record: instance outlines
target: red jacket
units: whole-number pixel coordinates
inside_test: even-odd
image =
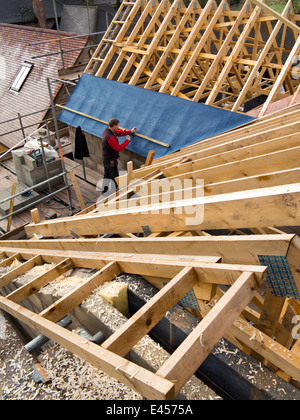
[[[103,157],[103,162],[108,163],[113,160],[117,160],[119,156],[119,152],[125,149],[128,145],[130,141],[126,140],[120,145],[118,141],[117,136],[123,136],[131,134],[131,130],[116,130],[114,134],[110,128],[106,128],[103,133],[102,139]]]
[[[114,135],[110,136],[108,139],[108,143],[115,151],[119,152],[123,150],[127,147],[130,142],[129,140],[125,140],[122,144],[119,144],[117,137],[122,136],[133,134],[131,132],[131,130],[119,130],[119,129],[115,131]]]

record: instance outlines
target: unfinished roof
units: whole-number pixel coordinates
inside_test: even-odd
[[[123,128],[138,126],[138,131],[133,137],[127,149],[140,155],[146,157],[151,150],[155,151],[156,157],[161,157],[176,151],[188,145],[247,123],[253,121],[252,117],[209,106],[141,88],[86,74],[83,74],[59,116],[59,120],[74,127],[80,126],[85,132],[101,137],[112,115],[117,115]]]
[[[216,0],[209,0],[203,9],[197,1],[192,1],[187,7],[179,0],[173,2],[152,0],[147,2],[138,0],[131,2],[123,2],[85,71],[94,75],[142,87],[214,106],[221,106],[233,111],[247,110],[247,102],[263,95],[263,100],[269,103],[294,93],[299,83],[295,66],[300,44],[299,29],[295,22],[300,18],[294,14],[291,0],[287,4],[281,16],[257,0],[246,1],[241,11],[231,10],[226,0],[217,5]]]

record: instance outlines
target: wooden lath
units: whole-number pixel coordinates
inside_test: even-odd
[[[149,269],[151,262],[134,255],[129,258],[121,257],[113,253],[114,260],[104,259],[103,255],[84,253],[78,257],[78,253],[72,256],[72,252],[65,254],[65,258],[60,257],[53,249],[49,252],[44,250],[30,251],[19,248],[17,252],[1,247],[3,265],[10,265],[14,257],[18,256],[23,264],[10,272],[10,276],[5,275],[0,278],[2,288],[17,278],[19,274],[27,271],[29,265],[52,261],[57,263],[54,269],[22,286],[4,297],[4,290],[0,299],[0,308],[39,332],[50,338],[149,399],[173,399],[198,367],[204,360],[226,331],[230,327],[253,297],[262,280],[266,267],[260,266],[229,266],[218,263],[187,261],[180,261],[173,278],[151,300],[100,346],[84,340],[76,334],[55,324],[79,305],[90,295],[92,291],[105,282],[110,281],[123,272],[127,272],[130,263],[132,270],[139,272],[139,268]],[[165,314],[177,302],[192,288],[204,282],[209,285],[209,277],[216,279],[215,273],[223,273],[223,268],[232,275],[220,274],[231,287],[225,295],[177,350],[164,364],[157,373],[153,373],[125,359],[125,355]],[[71,291],[38,314],[31,311],[22,306],[22,302],[40,289],[42,280],[44,285],[54,280],[62,273],[71,267],[93,267],[98,271]],[[166,269],[174,273],[175,261],[158,260],[155,264],[162,265],[159,274],[166,273]],[[207,276],[206,269],[213,270],[214,276]]]
[[[203,9],[196,0],[186,6],[179,0],[173,2],[152,0],[145,3],[138,0],[134,2],[123,2],[114,20],[110,26],[85,71],[94,75],[150,89],[191,100],[225,108],[237,112],[249,100],[262,95],[267,97],[266,107],[272,102],[295,92],[299,84],[299,77],[292,77],[293,64],[299,52],[299,28],[293,23],[297,18],[294,14],[291,0],[287,4],[281,16],[257,0],[247,0],[240,12],[232,11],[226,0],[217,5],[216,0],[209,0]],[[292,49],[286,45],[286,36],[292,37],[295,43]]]

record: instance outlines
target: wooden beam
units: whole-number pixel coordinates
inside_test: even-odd
[[[294,354],[285,347],[278,343],[272,338],[257,329],[243,319],[239,318],[230,328],[230,332],[238,339],[244,343],[256,353],[261,355],[265,359],[269,361],[288,374],[299,381],[300,379],[300,359],[299,355]]]
[[[137,312],[120,328],[102,344],[103,347],[113,352],[122,356],[125,356],[134,345],[146,334],[154,327],[165,314],[169,310],[192,288],[197,284],[197,278],[193,268],[185,267],[165,286],[149,301]]]
[[[256,7],[252,13],[245,26],[242,33],[239,37],[237,42],[231,52],[230,59],[226,63],[221,72],[214,86],[205,103],[208,105],[212,105],[219,92],[223,85],[224,81],[228,75],[228,74],[232,67],[234,61],[238,56],[239,52],[244,48],[244,44],[249,34],[256,22],[256,20],[261,12],[260,7]]]
[[[62,105],[57,104],[56,106],[70,112],[77,114],[104,124],[108,125],[108,122],[98,118],[84,113],[77,110],[72,109]],[[158,140],[156,140],[147,136],[144,135],[137,132],[135,132],[134,135],[135,135],[142,138],[152,142],[160,145],[164,147],[168,148],[171,146],[167,144]],[[120,129],[125,129],[122,127],[120,127]]]
[[[244,228],[272,226],[297,226],[300,222],[299,217],[298,206],[300,199],[300,184],[292,184],[254,190],[204,197],[172,203],[165,203],[138,207],[137,209],[124,209],[85,216],[85,215],[74,218],[65,218],[44,222],[37,225],[30,224],[24,228],[30,238],[35,232],[47,237],[70,236],[70,230],[76,231],[77,235],[86,235],[137,232],[143,232],[143,226],[148,226],[152,232],[187,230],[202,230],[227,228]],[[204,219],[201,212],[205,210]]]
[[[160,257],[169,258],[171,255],[186,258],[194,256],[207,258],[207,256],[221,258],[223,263],[234,264],[260,264],[257,255],[266,255],[283,256],[287,258],[291,265],[296,267],[297,261],[300,257],[300,243],[297,248],[294,243],[298,238],[295,234],[284,234],[279,235],[275,234],[235,236],[237,235],[206,236],[143,238],[107,238],[85,239],[49,239],[24,241],[20,240],[14,241],[10,240],[4,241],[0,241],[0,249],[9,249],[10,253],[20,249],[24,252],[29,252],[34,249],[36,253],[40,252],[45,256],[44,252],[50,255],[52,250],[65,253],[70,251],[77,252],[77,256],[88,252],[90,256],[93,253],[108,253],[121,255],[127,252],[128,256],[133,253],[146,255],[149,254],[155,259]]]
[[[291,0],[287,2],[287,3],[283,12],[282,13],[281,18],[277,23],[266,43],[249,75],[232,109],[232,112],[236,112],[243,101],[246,95],[249,90],[252,83],[255,78],[256,77],[260,67],[265,59],[271,48],[277,35],[283,24],[282,18],[289,23],[292,23],[286,18],[288,14],[290,14],[291,9],[292,5],[292,1]]]
[[[61,275],[65,273],[74,267],[72,261],[68,258],[66,258],[52,268],[47,271],[31,281],[20,287],[13,292],[8,295],[7,298],[15,303],[19,303],[38,291],[52,281],[56,279]],[[39,254],[38,256],[32,258],[42,258]],[[13,277],[16,278],[16,276]]]
[[[7,227],[6,232],[9,232],[11,227],[11,224],[12,216],[9,216],[7,220]],[[10,200],[9,213],[10,215],[13,211],[14,201],[14,198],[11,198]],[[11,196],[14,196],[16,191],[16,183],[13,183],[11,191]]]
[[[189,335],[157,372],[158,375],[175,383],[175,392],[178,392],[186,381],[190,378],[202,363],[217,343],[251,300],[258,285],[252,273],[243,273],[240,277],[199,324]]]
[[[260,7],[266,12],[273,16],[291,29],[298,34],[300,34],[300,30],[299,26],[298,26],[292,22],[284,16],[283,16],[277,12],[272,8],[266,4],[259,0],[251,0],[253,3]]]
[[[32,258],[21,265],[12,270],[5,274],[0,277],[0,288],[3,287],[9,283],[14,279],[19,276],[24,274],[24,273],[32,268],[36,265],[38,265],[42,264],[43,260],[41,256],[37,255]]]
[[[21,261],[22,257],[21,257],[20,253],[14,253],[14,254],[0,262],[0,267],[5,267],[10,266],[15,259],[18,259],[16,260]]]
[[[107,281],[110,281],[116,277],[121,273],[120,269],[117,263],[114,261],[106,265],[91,277],[66,295],[59,299],[54,303],[40,313],[40,317],[41,316],[56,323],[65,316],[81,303],[85,299],[90,295],[92,291]]]
[[[174,384],[169,381],[159,377],[155,374],[91,342],[83,339],[78,335],[64,328],[57,325],[41,316],[36,314],[5,298],[0,295],[0,308],[36,330],[85,360],[104,372],[128,386],[149,399],[175,399]]]
[[[76,176],[73,170],[69,170],[69,174],[71,178],[72,183],[77,197],[79,204],[81,208],[81,210],[84,210],[86,206],[85,205],[84,200],[81,193],[80,188],[77,181]]]
[[[31,210],[31,212],[32,220],[34,224],[38,224],[41,221],[39,211],[37,208],[35,208]]]
[[[185,267],[193,267],[199,281],[208,285],[213,284],[222,284],[229,285],[233,284],[241,273],[245,271],[255,272],[259,279],[262,276],[266,267],[255,264],[220,264],[220,257],[209,256],[184,258],[176,257],[171,257],[144,254],[142,259],[139,255],[112,253],[113,254],[97,253],[87,253],[81,252],[79,257],[77,251],[59,251],[53,249],[49,250],[36,250],[26,251],[22,250],[22,255],[26,258],[30,258],[37,253],[41,254],[45,262],[64,257],[68,257],[76,267],[80,267],[95,268],[101,270],[105,265],[115,261],[117,256],[119,266],[121,271],[132,274],[144,275],[169,279],[174,277]],[[5,250],[10,253],[9,249]]]
[[[292,50],[285,63],[284,66],[276,79],[276,81],[266,101],[263,106],[259,116],[263,116],[266,110],[270,103],[276,100],[278,92],[283,84],[287,74],[295,60],[295,57],[299,54],[300,42],[300,35],[298,35],[298,38],[295,43]],[[300,30],[300,28],[297,29]]]

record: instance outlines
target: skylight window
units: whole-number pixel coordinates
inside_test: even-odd
[[[18,73],[12,83],[9,90],[15,92],[19,92],[23,85],[31,70],[33,66],[33,64],[28,62],[24,62],[21,67]]]

